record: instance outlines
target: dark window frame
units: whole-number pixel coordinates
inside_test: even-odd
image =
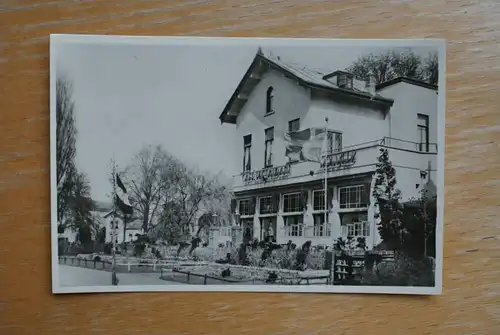
[[[246,172],[251,171],[251,155],[252,139],[252,135],[251,134],[243,136],[244,147],[243,160],[243,172]],[[248,150],[248,162],[247,160],[247,156],[246,154]]]
[[[297,119],[290,120],[288,123],[288,131],[291,132],[295,132],[300,130],[300,118],[295,118]],[[295,127],[294,127],[294,125],[298,125]],[[295,129],[293,128],[297,128]]]
[[[272,147],[274,140],[274,127],[270,127],[265,129],[264,134],[265,132],[265,147],[264,168],[268,168],[273,166],[272,161]],[[272,136],[268,136],[268,133],[272,134],[270,135]]]
[[[417,128],[419,132],[419,135],[418,150],[422,152],[429,152],[430,148],[429,133],[429,116],[424,114],[417,114]],[[422,137],[421,133],[424,132],[425,142],[422,143]],[[423,126],[421,123],[422,120],[425,124]]]
[[[274,90],[273,86],[269,86],[266,92],[266,110],[265,115],[269,115],[274,113],[275,112],[273,106],[274,94]]]

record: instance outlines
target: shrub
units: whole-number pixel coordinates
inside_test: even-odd
[[[112,250],[113,246],[111,242],[110,244],[109,242],[105,244],[103,250],[105,254],[110,255],[112,254]]]
[[[428,258],[424,258],[416,259],[403,254],[397,254],[394,261],[384,261],[370,269],[366,267],[363,272],[360,273],[359,280],[361,285],[388,286],[416,286],[431,287],[435,285],[434,266],[432,260]]]
[[[308,269],[315,270],[320,270],[325,268],[325,264],[326,250],[322,249],[324,250],[317,250],[311,251],[308,255],[306,259],[306,265]]]
[[[143,255],[145,251],[145,247],[146,247],[145,243],[140,242],[136,242],[134,246],[134,256],[139,257]]]

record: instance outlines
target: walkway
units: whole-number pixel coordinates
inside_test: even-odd
[[[96,286],[111,285],[111,272],[64,265],[59,265],[59,278],[61,286]],[[160,273],[118,273],[117,275],[119,279],[119,285],[178,285],[183,283],[172,282],[159,279]]]

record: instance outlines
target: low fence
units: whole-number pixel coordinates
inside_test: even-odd
[[[110,271],[112,270],[112,260],[106,259],[92,259],[69,256],[59,256],[59,265],[65,265],[99,270]],[[116,272],[121,273],[131,272],[132,273],[146,273],[159,272],[164,264],[159,262],[129,261],[117,260],[116,267]]]
[[[394,261],[394,252],[390,251],[350,251],[352,252],[347,252],[337,255],[333,254],[333,267],[331,272],[333,284],[336,285],[351,285],[355,279],[356,275],[363,271],[366,267],[367,262],[377,263],[390,261]]]

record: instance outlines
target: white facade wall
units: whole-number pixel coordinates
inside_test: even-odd
[[[345,148],[381,139],[388,134],[389,124],[388,120],[381,111],[340,102],[329,99],[330,100],[324,99],[314,99],[307,113],[301,123],[301,128],[317,127],[321,127],[325,125],[325,118],[328,117],[328,128],[334,131],[338,131],[342,133],[342,143]]]
[[[270,70],[264,74],[260,82],[250,95],[237,120],[236,129],[237,127],[236,147],[242,149],[238,151],[242,169],[243,169],[243,136],[252,134],[251,162],[252,170],[264,168],[264,164],[265,128],[274,127],[273,159],[273,166],[284,165],[288,160],[285,156],[285,148],[284,135],[288,130],[288,122],[298,118],[304,118],[310,106],[310,90],[298,85],[292,81],[287,79],[280,73],[274,70]],[[274,89],[274,93],[273,106],[276,113],[266,116],[266,91],[271,85]]]
[[[134,223],[134,227],[127,227],[124,237],[124,232],[125,226],[124,228],[123,221],[119,218],[115,218],[116,226],[117,239],[118,243],[131,242],[136,240],[136,234],[142,234],[142,229],[136,229],[136,223]],[[112,233],[113,235],[113,219],[110,215],[105,221],[106,227],[106,234],[105,243],[113,243]]]
[[[388,87],[379,92],[382,96],[395,100],[394,104],[387,115],[379,110],[318,96],[275,71],[265,73],[262,80],[253,91],[237,120],[236,139],[240,148],[239,155],[243,171],[243,136],[252,134],[252,146],[251,151],[252,171],[264,169],[265,141],[264,131],[269,127],[275,127],[273,147],[273,166],[281,166],[288,162],[285,152],[284,134],[288,129],[288,122],[300,117],[300,129],[325,126],[325,116],[329,119],[328,128],[342,133],[342,143],[345,150],[356,149],[356,164],[347,168],[328,173],[329,187],[333,188],[333,200],[338,201],[338,187],[340,178],[364,174],[366,176],[357,180],[353,177],[352,184],[374,183],[370,175],[374,172],[380,148],[388,148],[389,157],[395,167],[398,181],[397,187],[402,191],[404,201],[417,196],[422,184],[428,181],[421,179],[421,171],[427,171],[430,163],[431,171],[430,178],[436,183],[437,158],[435,147],[431,144],[431,153],[419,153],[415,144],[419,143],[417,113],[429,115],[429,143],[437,143],[437,95],[435,90],[401,82]],[[236,175],[233,187],[239,199],[253,197],[256,201],[255,215],[240,217],[250,222],[254,238],[262,239],[261,224],[269,215],[259,215],[259,195],[280,194],[279,210],[277,214],[271,216],[275,218],[275,233],[278,243],[286,243],[290,240],[299,246],[310,239],[314,245],[322,244],[331,246],[338,237],[345,235],[345,230],[340,227],[336,214],[330,216],[328,224],[331,232],[330,236],[313,236],[312,190],[322,186],[318,182],[324,179],[323,173],[318,173],[320,164],[303,162],[290,165],[290,174],[286,179],[250,185],[245,185],[241,177]],[[295,190],[308,191],[308,205],[305,212],[295,213],[303,217],[304,230],[302,236],[289,236],[285,234],[285,218],[287,214],[283,213],[283,194],[289,191],[276,191],[276,187],[281,187],[297,185]],[[381,242],[374,221],[375,211],[370,189],[370,207],[363,209],[367,212],[370,225],[367,243],[370,248]],[[270,85],[274,88],[274,114],[266,117],[266,91]],[[337,212],[352,212],[358,211],[344,209]],[[314,182],[319,186],[311,187]],[[315,172],[312,176],[309,171]]]

